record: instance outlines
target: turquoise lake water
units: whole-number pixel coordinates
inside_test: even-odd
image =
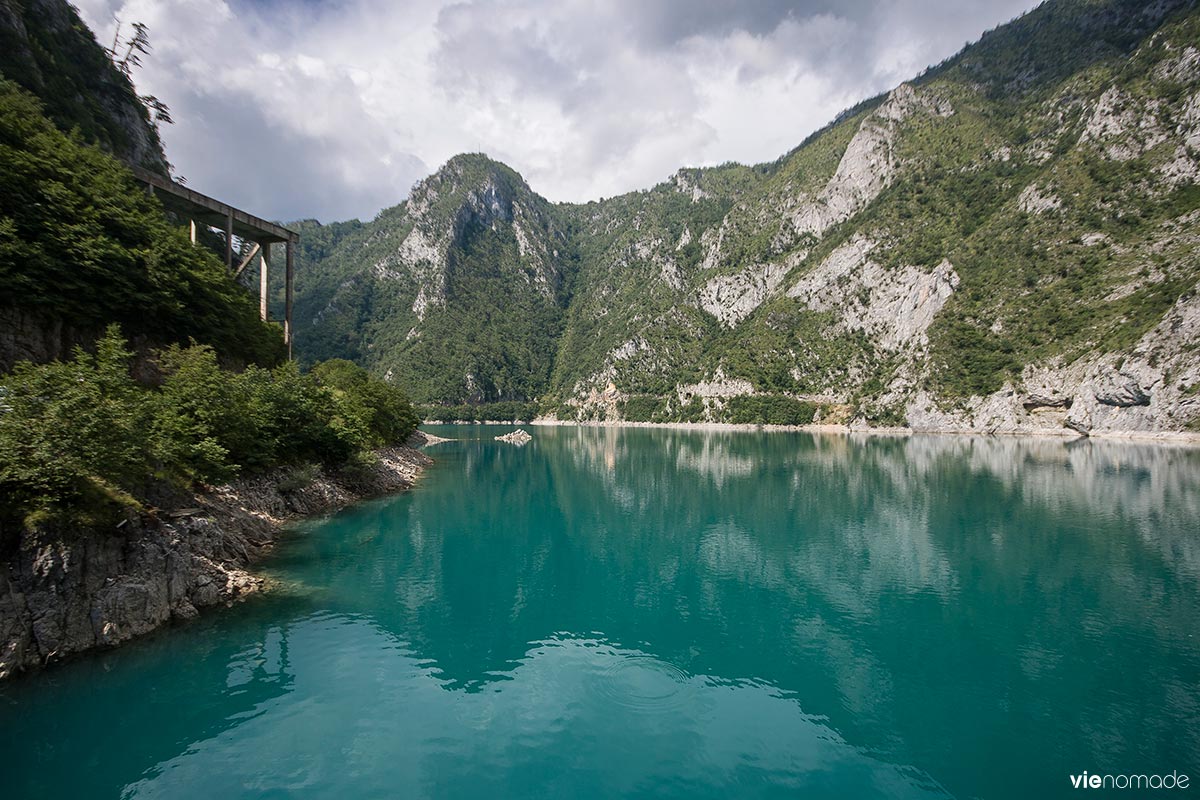
[[[0,688],[0,796],[7,798],[587,798],[598,797],[1071,798],[1071,774],[1172,773],[1192,775],[1191,789],[1151,795],[1187,797],[1200,789],[1200,450],[1124,444],[954,437],[854,438],[800,434],[601,428],[532,428],[534,442],[520,448],[490,439],[510,428],[430,428],[461,440],[430,448],[437,461],[412,492],[303,524],[287,536],[266,568],[286,588]]]

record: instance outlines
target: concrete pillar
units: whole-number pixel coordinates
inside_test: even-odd
[[[232,209],[227,213],[226,226],[226,255],[227,269],[233,270],[233,246],[232,242],[233,228],[233,218]]]
[[[194,219],[189,221],[189,238],[192,245],[195,245],[197,242],[197,225]]]
[[[269,319],[268,305],[269,297],[269,259],[270,243],[265,243],[261,248],[260,283],[260,315],[263,322]]]
[[[292,326],[293,312],[294,277],[295,239],[290,237],[286,244],[285,295],[285,309],[284,334],[288,349],[288,356],[290,360],[293,355],[293,330]]]

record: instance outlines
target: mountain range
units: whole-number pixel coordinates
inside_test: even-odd
[[[418,402],[439,407],[521,401],[560,419],[823,422],[979,431],[1170,431],[1196,427],[1200,408],[1200,259],[1200,13],[1187,0],[1051,0],[912,80],[848,110],[774,163],[682,169],[655,187],[587,204],[550,203],[508,167],[481,154],[458,155],[371,222],[297,223],[304,241],[297,300],[297,348],[304,359],[350,357],[403,384]]]

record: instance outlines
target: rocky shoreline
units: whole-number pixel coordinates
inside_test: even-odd
[[[718,422],[642,422],[618,420],[600,420],[578,421],[538,418],[524,424],[536,426],[632,427],[681,429],[685,430],[806,432],[810,433],[844,435],[899,436],[927,435],[938,436],[986,436],[1070,440],[1091,438],[1101,440],[1200,446],[1200,434],[1187,431],[1149,431],[1101,430],[1086,434],[1067,428],[1035,428],[981,430],[965,427],[922,428],[829,424],[783,425],[752,423],[741,424]]]
[[[279,469],[262,476],[240,480],[187,497],[185,502],[126,518],[115,531],[36,531],[25,536],[0,570],[0,679],[39,668],[85,651],[116,645],[176,620],[191,619],[204,607],[231,603],[263,589],[264,580],[250,569],[271,550],[283,525],[298,518],[329,512],[360,500],[406,490],[433,460],[417,449],[434,441],[418,431],[405,445],[377,450],[374,465],[329,475],[316,467]]]

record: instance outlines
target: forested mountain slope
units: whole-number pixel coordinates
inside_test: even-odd
[[[659,186],[597,203],[552,205],[535,195],[513,171],[481,156],[460,156],[415,189],[410,200],[363,224],[345,224],[302,266],[299,342],[303,354],[348,356],[406,381],[419,401],[444,404],[533,398],[559,417],[804,422],[812,418],[937,429],[1128,431],[1182,430],[1200,415],[1200,256],[1200,16],[1193,1],[1052,0],[892,92],[851,109],[789,154],[770,164],[682,170]]]

